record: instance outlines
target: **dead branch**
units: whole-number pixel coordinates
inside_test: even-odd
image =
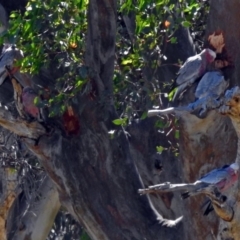
[[[46,134],[46,130],[41,124],[36,121],[31,122],[27,122],[27,121],[22,119],[18,119],[14,118],[12,114],[7,110],[7,108],[1,105],[0,108],[0,125],[19,136],[24,137],[35,139],[37,139],[42,135]]]
[[[216,213],[219,217],[225,221],[229,221],[228,222],[232,220],[234,214],[233,209],[223,196],[214,185],[210,185],[200,190],[198,190],[196,194],[205,194],[211,201],[213,205],[213,207]],[[197,184],[199,184],[198,182],[194,183],[188,183],[190,184],[185,183],[179,184],[172,184],[169,182],[165,182],[165,183],[154,185],[149,187],[145,189],[139,189],[138,192],[140,195],[152,193],[174,192],[175,191],[191,191],[196,189]]]
[[[51,179],[46,175],[40,187],[32,197],[27,209],[23,213],[21,216],[18,216],[19,220],[17,223],[17,228],[7,230],[14,231],[15,233],[12,239],[16,240],[27,239],[29,235],[33,239],[46,239],[47,236],[53,224],[55,217],[58,212],[61,205],[60,204],[57,191]]]
[[[154,185],[144,189],[140,189],[138,190],[139,194],[143,195],[144,194],[165,192],[182,191],[189,191],[195,189],[196,185],[194,183],[186,184],[188,183],[176,184],[172,184],[169,182],[165,182],[165,183]]]

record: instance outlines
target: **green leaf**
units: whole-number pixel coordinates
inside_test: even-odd
[[[60,110],[60,111],[62,114],[66,111],[67,107],[66,105],[61,105]]]
[[[10,18],[15,18],[19,15],[15,12],[13,12],[12,14],[11,12]]]
[[[128,118],[123,118],[121,119],[116,119],[112,121],[115,125],[126,125],[127,119]]]
[[[160,128],[164,128],[168,125],[163,121],[161,120],[157,120],[155,123],[155,127]]]
[[[172,37],[170,40],[170,41],[172,44],[176,44],[177,42],[177,38],[176,37]]]
[[[65,94],[64,93],[60,93],[55,97],[54,101],[58,102],[62,102],[65,98]]]
[[[176,130],[175,133],[175,138],[178,139],[179,139],[180,135],[180,134],[179,130]]]
[[[165,148],[161,146],[157,146],[156,149],[158,153],[162,153],[162,152],[164,149]]]
[[[179,156],[179,152],[174,152],[174,156],[177,157]]]
[[[182,25],[187,28],[191,26],[191,23],[188,21],[184,21],[183,20]]]
[[[40,102],[40,98],[39,97],[35,97],[34,100],[34,104],[37,106]]]
[[[86,82],[82,80],[77,80],[76,85],[75,83],[75,87],[80,87]]]
[[[144,112],[143,113],[140,119],[143,120],[143,119],[147,118],[147,114],[148,116],[147,111],[146,111]]]
[[[57,115],[57,114],[56,110],[52,110],[49,114],[49,117],[53,117]]]
[[[85,231],[84,230],[80,237],[80,240],[91,240],[91,239]]]
[[[126,65],[132,63],[134,61],[131,59],[127,59],[122,61],[122,65]]]
[[[168,100],[171,101],[172,101],[173,98],[175,93],[177,90],[177,88],[174,88],[168,95]]]

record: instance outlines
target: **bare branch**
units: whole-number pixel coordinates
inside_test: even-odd
[[[170,108],[169,108],[161,110],[149,110],[148,113],[148,117],[151,117],[159,115],[163,115],[168,114],[175,113],[175,112],[177,108],[172,107]]]
[[[58,213],[60,206],[61,206],[59,201],[58,194],[56,188],[51,180],[47,175],[44,179],[41,185],[34,195],[32,193],[31,199],[26,210],[18,217],[17,226],[13,225],[8,231],[16,232],[12,238],[13,239],[18,239],[16,240],[27,239],[29,235],[33,239],[46,239],[52,226],[57,213]],[[16,216],[11,216],[12,218],[16,218]]]
[[[165,192],[182,191],[187,191],[194,190],[196,187],[196,185],[192,183],[188,184],[187,183],[177,184],[171,184],[170,182],[166,182],[166,183],[159,184],[151,186],[145,189],[139,189],[138,191],[140,195],[146,194],[158,192]]]
[[[42,135],[46,134],[46,129],[39,123],[35,121],[33,122],[28,122],[22,119],[17,119],[13,117],[13,116],[5,107],[1,106],[0,107],[0,125],[19,136],[24,137],[35,139],[37,139]]]

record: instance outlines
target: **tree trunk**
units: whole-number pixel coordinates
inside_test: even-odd
[[[150,196],[139,196],[138,189],[150,185],[166,181],[177,182],[191,182],[196,180],[199,176],[214,168],[234,161],[236,153],[237,137],[229,117],[220,117],[216,111],[212,111],[208,117],[204,120],[188,115],[182,120],[180,140],[181,161],[166,151],[161,156],[156,153],[156,146],[166,144],[167,138],[153,127],[156,119],[146,119],[134,123],[126,129],[128,133],[117,127],[111,125],[111,121],[117,117],[113,105],[113,76],[115,53],[116,19],[116,9],[117,1],[101,0],[91,0],[89,4],[88,17],[88,30],[85,62],[91,71],[92,94],[82,96],[78,96],[78,103],[73,108],[80,122],[80,133],[76,136],[67,136],[57,129],[50,135],[44,135],[41,124],[36,123],[28,132],[22,130],[22,126],[28,126],[24,120],[19,122],[2,108],[0,110],[0,123],[17,134],[25,137],[23,140],[31,151],[38,157],[49,176],[56,185],[61,202],[86,230],[92,239],[127,239],[175,239],[205,239],[212,239],[213,235],[217,235],[219,220],[213,213],[208,217],[203,217],[199,208],[203,199],[197,198],[185,201],[181,201],[179,194],[161,194]],[[238,76],[238,47],[237,42],[232,36],[238,37],[237,24],[237,2],[215,0],[211,2],[211,7],[208,34],[220,27],[224,32],[227,50],[235,65],[234,72],[231,79],[232,85],[237,83]],[[185,58],[194,51],[186,33],[183,29],[182,37],[178,39],[179,44],[188,42],[188,51],[183,52],[181,47],[173,51],[170,45],[167,53],[178,58]],[[222,13],[226,6],[234,12],[230,17]],[[156,166],[161,161],[165,170],[160,174]],[[182,214],[184,218],[182,223],[165,220],[179,218]],[[114,137],[110,138],[108,131],[115,127]],[[11,125],[2,123],[8,123],[10,119],[16,124],[15,128]],[[30,138],[39,137],[38,143]],[[167,68],[168,77],[172,74]],[[36,128],[42,131],[36,133]]]
[[[19,240],[28,238],[28,236],[31,236],[31,239],[39,240],[46,239],[51,229],[54,222],[56,216],[60,208],[60,204],[57,191],[51,180],[44,174],[42,183],[36,191],[31,193],[30,200],[26,198],[27,193],[23,191],[18,197],[15,202],[8,216],[7,233],[7,239],[12,239]]]

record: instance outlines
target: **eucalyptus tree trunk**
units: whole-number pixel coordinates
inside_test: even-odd
[[[237,135],[228,116],[220,116],[215,110],[204,120],[192,116],[182,119],[180,138],[180,159],[175,158],[170,152],[165,152],[161,155],[156,153],[156,146],[167,144],[168,139],[156,130],[154,126],[156,119],[148,119],[135,122],[124,131],[110,123],[117,117],[113,103],[113,73],[114,69],[117,8],[117,1],[101,0],[90,0],[88,14],[88,28],[85,63],[91,70],[92,91],[91,95],[77,96],[78,102],[73,107],[74,114],[79,121],[80,130],[78,135],[71,136],[64,134],[57,126],[49,136],[40,123],[28,123],[24,120],[17,119],[13,114],[2,107],[0,109],[0,124],[9,130],[19,135],[32,153],[36,155],[50,178],[54,183],[58,192],[61,203],[87,231],[91,238],[96,240],[107,239],[137,239],[211,239],[218,234],[219,219],[214,213],[207,217],[203,217],[200,208],[200,203],[203,199],[197,198],[185,201],[181,200],[179,194],[161,194],[150,196],[139,196],[138,189],[164,181],[179,182],[195,181],[201,174],[217,167],[234,161],[237,147]],[[238,43],[232,36],[238,37],[237,24],[238,20],[237,10],[239,6],[238,1],[227,1],[213,0],[211,4],[211,9],[208,30],[209,34],[219,28],[224,31],[227,49],[235,65],[231,81],[232,85],[238,83]],[[194,52],[187,30],[181,29],[179,33],[178,44],[173,46],[169,45],[167,51],[169,59],[184,60]],[[224,18],[226,5],[233,13],[230,18]],[[167,69],[166,78],[174,77],[175,73]],[[184,215],[182,222],[176,221],[167,221]],[[160,162],[165,170],[160,174],[157,166]],[[109,135],[109,130],[116,129],[112,139]],[[235,230],[230,234],[233,239],[237,239]],[[1,98],[8,97],[6,91]],[[38,138],[37,144],[33,138]],[[223,228],[219,228],[220,235]],[[235,47],[233,51],[233,41]]]

